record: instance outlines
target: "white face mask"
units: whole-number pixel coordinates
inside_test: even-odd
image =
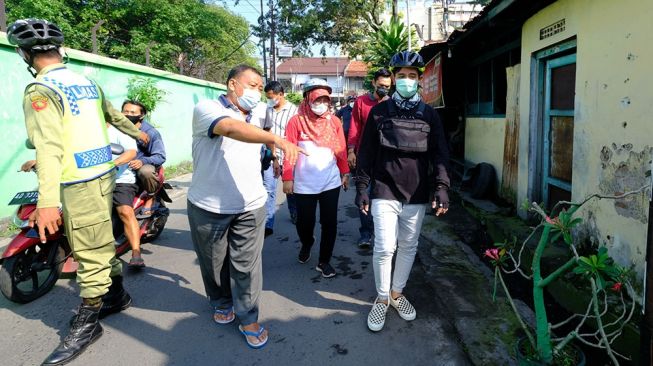
[[[279,100],[275,99],[272,99],[268,98],[267,101],[267,106],[270,107],[275,107],[279,104]]]
[[[328,108],[328,105],[324,103],[313,103],[315,104],[311,104],[311,110],[316,114],[319,116],[320,116],[327,112]]]
[[[350,108],[353,108],[354,104],[354,102],[350,102],[349,105]]]
[[[238,103],[241,108],[247,111],[251,111],[261,100],[261,94],[258,90],[246,88],[241,84],[243,88],[243,95],[238,98]],[[236,82],[240,84],[237,80]]]

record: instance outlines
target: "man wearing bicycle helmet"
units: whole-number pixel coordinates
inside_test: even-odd
[[[383,328],[388,307],[393,306],[402,318],[408,321],[415,319],[417,312],[402,293],[407,281],[415,258],[422,222],[428,202],[435,209],[437,217],[447,212],[449,201],[447,193],[449,185],[447,169],[449,156],[442,125],[435,110],[423,102],[418,91],[424,68],[422,57],[414,52],[404,51],[393,55],[390,65],[395,81],[396,90],[389,99],[374,106],[371,110],[365,125],[357,159],[357,193],[356,202],[362,212],[372,215],[374,222],[374,238],[373,261],[377,298],[368,316],[368,328],[373,331],[379,331]],[[393,273],[392,260],[396,250],[396,260]],[[371,185],[371,194],[366,193]]]
[[[64,64],[65,53],[62,46],[65,37],[57,25],[41,19],[22,19],[9,26],[7,34],[10,43],[18,46],[17,52],[28,65],[28,71],[36,78],[25,90],[23,104],[26,128],[29,140],[35,147],[38,167],[39,197],[36,211],[30,218],[30,225],[37,225],[41,241],[46,242],[46,231],[52,234],[56,232],[62,220],[59,209],[63,204],[63,218],[67,239],[79,266],[77,276],[82,303],[72,321],[69,333],[55,351],[44,361],[43,365],[63,365],[77,356],[103,333],[99,318],[128,308],[132,300],[122,286],[121,264],[115,257],[114,240],[110,215],[115,173],[105,120],[132,138],[150,141],[146,134],[141,132],[106,100],[100,87],[85,77],[69,70]]]

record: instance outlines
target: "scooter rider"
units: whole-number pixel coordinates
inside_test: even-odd
[[[77,276],[82,302],[73,320],[68,334],[54,352],[44,361],[43,365],[63,365],[82,353],[85,348],[102,335],[103,331],[98,319],[104,315],[121,310],[129,306],[131,299],[122,287],[121,264],[115,257],[114,241],[110,214],[115,173],[105,120],[133,138],[149,142],[147,134],[141,132],[106,100],[99,86],[85,77],[71,71],[62,62],[66,54],[61,46],[65,38],[59,27],[44,19],[22,19],[9,26],[7,34],[10,43],[18,46],[17,52],[28,65],[28,70],[37,79],[25,89],[23,104],[27,134],[30,141],[35,147],[38,166],[39,198],[36,211],[30,218],[30,225],[37,225],[41,241],[46,242],[46,230],[51,234],[57,231],[62,219],[58,207],[63,204],[65,229],[72,252],[79,265]]]

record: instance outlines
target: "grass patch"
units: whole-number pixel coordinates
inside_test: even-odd
[[[178,164],[169,166],[165,166],[165,175],[166,179],[171,179],[183,175],[188,174],[193,172],[193,165],[191,161],[184,161]]]
[[[21,229],[12,222],[8,220],[5,222],[1,222],[0,220],[0,238],[7,238],[15,236],[20,230]]]

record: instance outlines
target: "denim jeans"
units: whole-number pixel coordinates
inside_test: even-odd
[[[288,194],[286,195],[288,208],[291,216],[292,217],[297,217],[297,209],[296,196],[293,194]]]
[[[265,227],[268,229],[274,229],[274,221],[276,209],[276,195],[277,183],[278,179],[274,177],[274,169],[271,163],[269,168],[263,172],[263,183],[268,195],[267,202],[266,200],[267,215]]]
[[[406,285],[417,251],[419,237],[426,208],[426,204],[404,204],[398,201],[379,199],[373,199],[371,205],[371,212],[374,219],[375,236],[373,254],[373,265],[375,276],[375,281],[378,297],[384,300],[390,295],[391,285],[393,291],[401,293]],[[392,262],[395,251],[397,252],[393,277]]]
[[[359,229],[360,237],[363,240],[370,240],[374,231],[374,224],[372,215],[368,212],[366,215],[362,210],[358,210],[359,216],[360,221],[361,225]],[[371,192],[371,187],[368,187],[368,197]]]

